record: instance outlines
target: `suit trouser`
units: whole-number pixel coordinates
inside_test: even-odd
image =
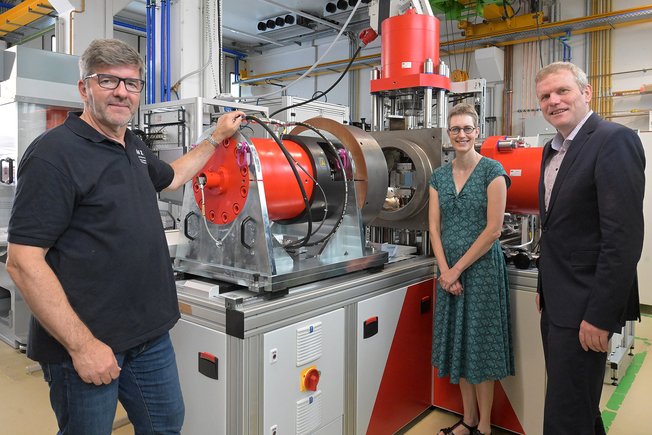
[[[603,352],[584,351],[579,341],[579,329],[559,327],[551,323],[544,308],[541,317],[541,331],[548,378],[544,414],[544,435],[603,435],[605,432],[599,409],[599,405],[605,371],[607,354]]]

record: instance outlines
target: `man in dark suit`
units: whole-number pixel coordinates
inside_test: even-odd
[[[544,435],[589,435],[605,433],[599,409],[609,339],[612,333],[620,331],[626,320],[640,319],[636,266],[641,254],[643,239],[643,209],[645,156],[641,141],[635,132],[621,125],[605,121],[589,109],[592,91],[584,72],[570,62],[556,62],[540,70],[536,77],[536,93],[544,118],[557,129],[557,135],[544,147],[539,188],[539,201],[542,232],[540,242],[539,277],[537,304],[541,312],[541,330],[548,378],[544,417]]]

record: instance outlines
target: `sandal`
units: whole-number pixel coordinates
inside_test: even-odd
[[[491,435],[491,432],[487,434],[485,434],[477,429],[477,426],[476,429],[475,427],[471,433],[471,435]]]
[[[440,430],[444,435],[448,435],[453,434],[454,429],[461,425],[469,431],[469,435],[474,435],[477,431],[477,426],[470,426],[465,423],[464,422],[462,418],[458,422],[453,425],[452,426],[440,429]]]

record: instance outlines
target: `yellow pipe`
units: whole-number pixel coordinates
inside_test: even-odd
[[[606,74],[603,79],[603,91],[602,95],[605,97],[608,95],[610,87],[609,80],[609,75],[607,74],[610,70],[611,58],[611,54],[609,40],[611,35],[609,30],[605,30],[603,33],[603,47],[605,59],[602,69],[601,73]],[[602,99],[603,107],[602,113],[604,117],[604,115],[609,112],[609,102],[607,98]],[[604,12],[609,12],[607,0],[601,0],[603,9]]]
[[[602,114],[602,79],[605,77],[602,77],[602,59],[603,61],[602,45],[604,30],[600,30],[596,35],[598,42],[598,51],[596,61],[596,67],[597,65],[596,73],[599,75],[595,78],[598,84],[598,114]]]
[[[611,94],[612,88],[613,82],[612,84],[613,76],[610,74],[613,70],[612,62],[613,62],[612,52],[613,48],[613,31],[609,29],[609,50],[610,54],[609,61],[609,67],[608,72],[609,74],[607,78],[609,85],[609,95]],[[614,109],[614,99],[608,99],[608,112],[612,113]],[[613,0],[608,0],[608,11],[613,11]]]
[[[598,32],[594,32],[596,33],[591,34],[591,57],[590,61],[591,69],[590,75],[591,79],[591,84],[593,87],[593,91],[597,97],[600,91],[598,88],[598,64],[597,66],[598,58],[598,37],[597,39]],[[591,0],[591,15],[596,15],[598,12],[597,4],[597,0]],[[600,110],[598,100],[598,98],[596,98],[591,101],[591,107],[596,113]]]
[[[598,36],[599,32],[596,32],[591,35],[591,45],[590,76],[594,94],[596,98],[592,100],[591,104],[592,110],[599,114],[599,77],[600,79],[598,62],[599,56],[599,40]],[[597,0],[592,0],[591,5],[591,14],[595,15],[599,13],[597,5]]]
[[[605,60],[602,64],[601,75],[608,71],[610,60],[610,53],[608,47],[608,42],[609,30],[603,31],[602,42],[603,56]],[[607,95],[608,87],[608,76],[602,77],[602,83],[603,87],[601,95],[603,96]],[[603,102],[602,113],[603,114],[607,113],[607,100],[603,98],[602,101]]]
[[[605,61],[603,62],[602,67],[601,73],[603,74],[609,70],[610,60],[610,54],[608,41],[609,35],[609,30],[605,30],[602,37],[603,41],[602,43],[603,47],[603,52]],[[601,95],[603,96],[607,95],[608,89],[608,76],[604,76],[602,80],[603,89]],[[607,113],[607,99],[603,98],[602,101],[603,102],[602,113],[603,114]]]
[[[589,80],[591,84],[594,89],[596,84],[595,82],[596,78],[595,66],[594,65],[596,57],[597,59],[596,51],[595,34],[591,34],[589,39],[591,45],[590,49],[591,53],[589,73]],[[592,110],[597,111],[597,106],[596,108],[597,103],[595,99],[592,99],[591,106]],[[595,91],[597,95],[597,90],[595,90]]]

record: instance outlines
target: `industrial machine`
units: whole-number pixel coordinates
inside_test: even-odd
[[[184,200],[184,242],[177,247],[176,270],[210,278],[217,278],[262,291],[276,291],[318,279],[384,264],[387,254],[368,252],[364,242],[362,225],[366,214],[369,222],[385,196],[386,174],[382,153],[373,139],[331,141],[319,130],[342,126],[334,121],[321,118],[298,124],[281,142],[271,128],[267,127],[273,139],[248,139],[242,135],[220,144],[213,156],[192,183],[192,195],[187,194]],[[317,137],[300,135],[302,128],[317,133]],[[351,132],[345,126],[341,133]]]
[[[429,378],[434,264],[431,257],[410,254],[423,249],[427,218],[427,178],[441,162],[442,129],[416,122],[409,128],[368,132],[322,116],[299,122],[270,119],[250,112],[249,126],[258,133],[264,127],[267,137],[252,137],[246,125],[237,136],[219,145],[215,155],[186,188],[180,213],[182,237],[176,247],[175,270],[179,273],[178,292],[182,318],[172,332],[188,412],[184,429],[187,433],[250,434],[330,434],[395,432],[431,406]],[[412,246],[373,242],[369,237],[372,228],[379,234],[403,234],[404,228],[420,236],[411,238]],[[414,58],[415,67],[421,72],[426,58],[436,59],[436,49],[431,46],[421,59]],[[416,375],[406,380],[407,371]]]
[[[3,130],[0,136],[0,226],[0,257],[3,263],[6,257],[7,231],[16,185],[16,171],[23,154],[30,143],[40,134],[46,130],[63,123],[69,110],[80,109],[82,105],[77,89],[78,65],[78,57],[34,49],[18,45],[6,50],[0,50],[0,65],[5,65],[0,72],[0,116],[3,120]],[[0,339],[17,348],[26,349],[30,311],[6,271],[4,265],[0,266]]]
[[[446,66],[438,57],[438,22],[425,3],[420,10],[401,10],[382,21],[382,66],[374,71],[371,87],[373,102],[372,132],[321,116],[301,121],[270,119],[250,106],[248,121],[240,133],[218,145],[215,155],[186,187],[179,211],[180,240],[176,247],[175,266],[182,319],[172,331],[187,409],[186,433],[249,434],[358,434],[394,433],[434,405],[458,411],[462,408],[458,389],[434,375],[430,362],[435,264],[429,253],[427,209],[428,179],[434,169],[452,158],[445,131],[450,83]],[[496,423],[518,433],[535,433],[542,417],[545,372],[537,325],[531,321],[535,314],[536,270],[510,270],[518,376],[497,384]],[[484,142],[481,152],[502,162],[513,180],[508,199],[516,227],[531,229],[524,217],[535,210],[540,151],[517,138],[493,137]],[[178,115],[161,113],[172,109],[169,102],[144,107],[143,128],[157,150],[156,141],[178,136]],[[184,119],[185,129],[195,132],[185,148],[211,132],[203,131],[222,110],[197,109],[197,117]],[[469,84],[474,101],[483,102],[483,82]],[[151,121],[167,117],[176,123],[164,129]],[[219,107],[239,106],[214,101]],[[249,133],[265,131],[264,138]],[[527,355],[517,353],[527,346]]]

